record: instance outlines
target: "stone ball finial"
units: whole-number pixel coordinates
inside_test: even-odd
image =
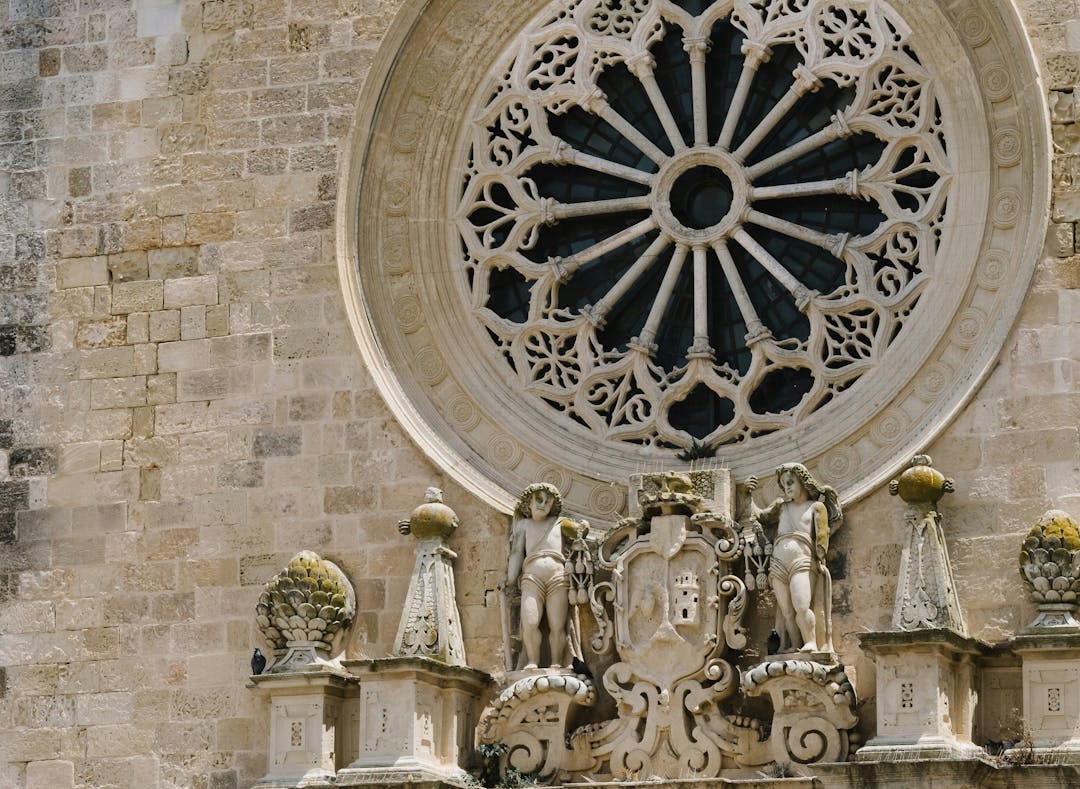
[[[1061,510],[1050,510],[1042,515],[1030,531],[1022,546],[1019,557],[1021,574],[1031,590],[1032,597],[1038,605],[1039,615],[1030,627],[1035,628],[1078,626],[1072,615],[1080,588],[1080,529],[1075,519]]]
[[[356,610],[355,593],[351,583],[340,568],[311,551],[302,551],[292,558],[287,566],[267,582],[256,606],[256,621],[261,631],[277,650],[294,650],[302,644],[306,653],[318,658],[327,657],[337,634],[352,623]],[[307,660],[281,660],[278,665],[300,668]]]
[[[919,454],[914,457],[899,478],[889,483],[889,492],[893,495],[898,495],[906,502],[912,504],[935,504],[944,494],[955,490],[954,480],[945,477],[938,471],[932,467],[932,460],[929,455]]]
[[[457,515],[451,508],[442,503],[443,491],[436,487],[429,487],[425,492],[425,502],[413,510],[409,517],[407,531],[418,539],[447,538],[455,531],[459,524]]]

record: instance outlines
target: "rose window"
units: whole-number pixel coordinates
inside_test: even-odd
[[[768,475],[778,464],[798,459],[851,500],[877,488],[945,429],[996,364],[1027,290],[1045,239],[1049,210],[1050,138],[1043,90],[1021,20],[1009,0],[720,0],[430,0],[405,6],[374,59],[358,103],[354,140],[341,179],[340,267],[350,319],[370,374],[399,423],[429,458],[483,501],[509,512],[520,490],[538,480],[559,486],[568,510],[602,525],[627,513],[627,477],[711,454],[737,478]]]
[[[456,219],[473,311],[523,391],[606,440],[667,447],[741,442],[794,424],[844,392],[884,359],[911,320],[937,264],[939,227],[946,216],[952,164],[934,87],[901,19],[879,2],[610,2],[562,7],[532,26],[503,62],[472,113],[467,168]]]

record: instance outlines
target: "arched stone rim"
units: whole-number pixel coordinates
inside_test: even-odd
[[[532,3],[525,14],[516,4],[494,10],[489,3],[410,1],[400,12],[375,59],[357,109],[351,148],[343,157],[338,210],[338,260],[349,318],[370,371],[389,407],[421,449],[460,483],[498,510],[511,511],[516,491],[545,473],[565,484],[568,508],[604,523],[617,517],[624,506],[597,492],[622,486],[627,473],[648,465],[677,465],[672,459],[616,456],[572,431],[554,430],[525,412],[502,381],[503,391],[486,391],[484,384],[454,368],[458,360],[447,355],[438,343],[438,326],[426,322],[405,335],[393,321],[394,304],[417,297],[425,315],[454,308],[456,299],[412,269],[411,260],[429,264],[446,253],[446,233],[438,233],[439,217],[417,196],[417,183],[386,178],[389,152],[412,145],[421,162],[443,173],[453,145],[444,136],[425,147],[400,131],[418,96],[435,117],[452,113],[455,105],[411,73],[425,60],[429,74],[451,74],[449,69],[436,69],[439,58],[492,62],[504,41],[543,5]],[[759,453],[755,463],[726,458],[737,475],[760,472],[798,456],[840,489],[846,500],[856,500],[886,480],[912,454],[938,436],[987,376],[1017,316],[1040,252],[1049,211],[1049,133],[1045,97],[1024,28],[1010,4],[982,1],[949,14],[949,44],[970,61],[987,118],[981,134],[988,140],[1019,137],[1024,151],[989,151],[999,162],[987,174],[992,183],[982,247],[969,258],[973,269],[952,320],[926,345],[917,373],[905,380],[885,380],[881,390],[895,395],[870,404],[873,416],[843,430],[798,429],[776,450]],[[554,433],[579,447],[540,454],[535,449]],[[403,268],[387,253],[396,243],[406,243],[410,264]],[[474,404],[466,420],[455,421],[463,396]],[[1032,194],[1030,210],[1017,209],[1018,194]],[[395,228],[383,220],[394,215],[411,220]],[[429,137],[445,132],[439,123],[424,127]],[[445,31],[474,28],[450,41]],[[607,511],[597,512],[595,502],[603,501]],[[379,179],[374,191],[361,188]],[[385,209],[381,219],[374,218],[378,206]]]

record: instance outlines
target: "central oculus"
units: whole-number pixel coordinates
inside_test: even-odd
[[[655,215],[663,229],[674,241],[690,245],[708,245],[728,237],[741,223],[748,204],[749,191],[744,168],[727,152],[704,146],[686,150],[663,163],[656,177],[653,194]]]
[[[725,217],[731,208],[733,193],[731,181],[723,171],[713,166],[700,165],[691,168],[677,177],[671,189],[670,199],[672,215],[682,224],[693,229],[705,229],[717,224]]]

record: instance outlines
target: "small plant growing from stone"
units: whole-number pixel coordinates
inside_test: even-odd
[[[1000,767],[1019,766],[1052,763],[1052,758],[1047,754],[1043,754],[1036,751],[1033,734],[1030,729],[1023,722],[1021,710],[1013,707],[1008,718],[1013,725],[1009,727],[1013,731],[1020,731],[1019,735],[1014,739],[1007,738],[1000,741],[989,740],[985,743],[984,748],[994,764]]]
[[[499,786],[501,782],[500,762],[502,757],[508,750],[508,745],[504,742],[497,742],[493,743],[480,743],[476,749],[480,759],[479,773],[477,777],[477,783],[481,786],[491,788]]]
[[[768,765],[763,769],[758,771],[761,778],[769,778],[773,779],[798,777],[798,774],[794,772],[790,764],[775,762]]]
[[[693,440],[691,446],[677,453],[676,457],[680,460],[687,462],[691,462],[696,460],[715,457],[719,448],[714,445],[707,444]]]
[[[476,750],[480,757],[480,763],[479,774],[472,785],[486,787],[490,789],[520,789],[537,785],[537,779],[534,774],[524,773],[513,767],[508,766],[504,772],[500,771],[501,760],[508,751],[508,746],[506,742],[480,743]]]

